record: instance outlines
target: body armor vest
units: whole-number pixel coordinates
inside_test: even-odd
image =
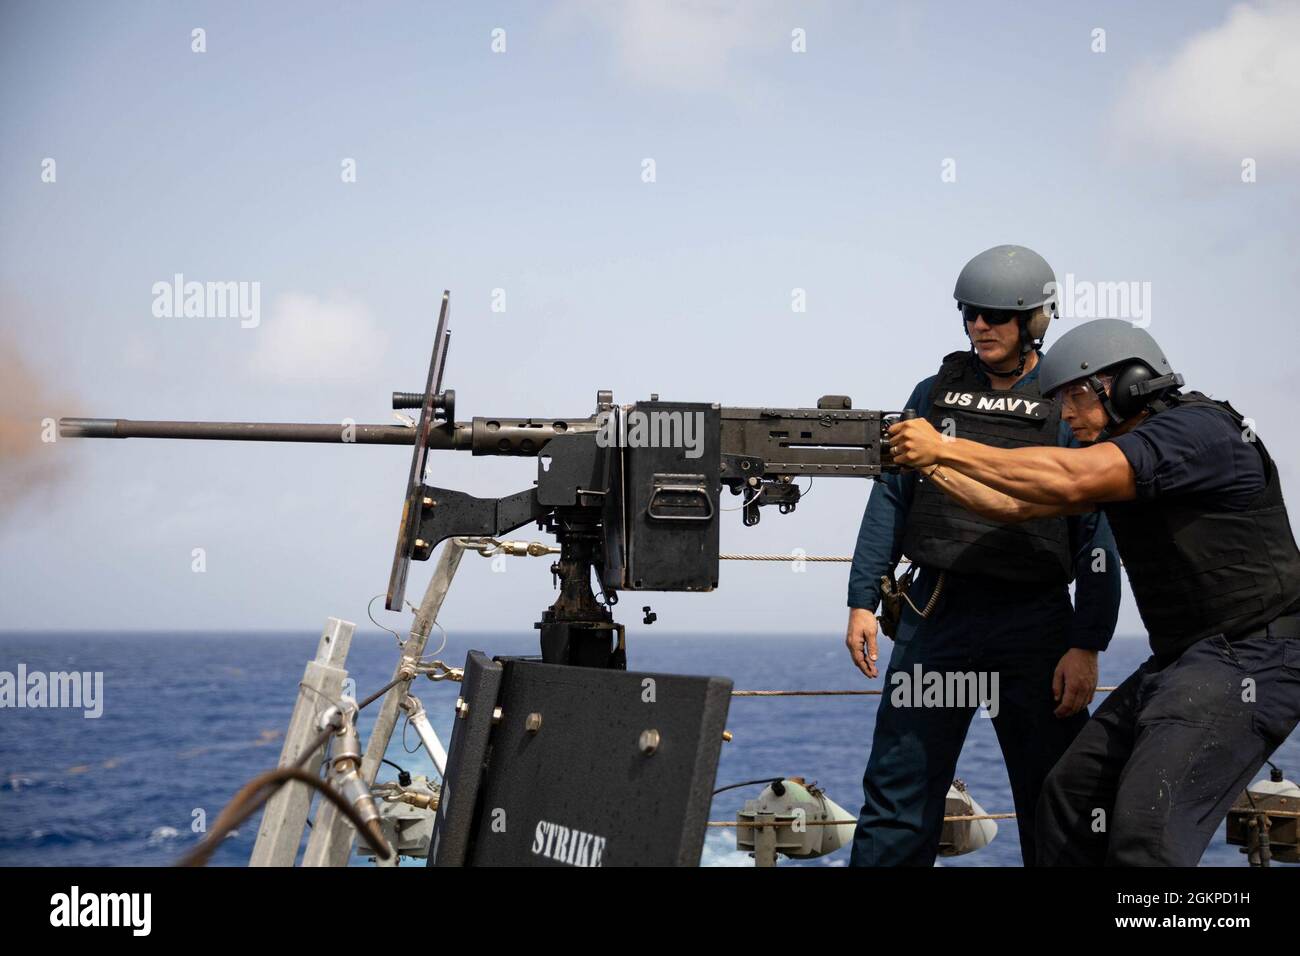
[[[996,522],[972,513],[927,480],[919,481],[904,529],[902,551],[920,566],[1011,581],[1040,584],[1067,584],[1073,576],[1073,564],[1065,518],[1036,519],[1014,524]],[[1060,406],[1040,395],[1036,380],[1010,390],[991,390],[977,374],[970,351],[961,351],[946,356],[932,389],[928,419],[939,432],[1001,448],[1059,445]]]
[[[1277,468],[1258,437],[1251,439],[1264,465],[1265,486],[1244,511],[1214,511],[1201,499],[1177,495],[1103,505],[1111,524],[1138,608],[1155,654],[1172,658],[1202,638],[1223,633],[1230,636],[1256,630],[1276,619],[1300,598],[1300,558],[1283,499]],[[1228,404],[1195,392],[1167,397],[1156,413],[1177,405],[1208,405],[1223,410],[1246,435],[1242,417]]]

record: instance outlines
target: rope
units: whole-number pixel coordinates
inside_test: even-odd
[[[504,541],[489,537],[465,539],[463,543],[458,539],[458,543],[467,549],[476,551],[485,557],[492,557],[499,553],[504,553],[516,556],[544,556],[560,553],[561,549],[557,546],[544,544],[540,542]],[[724,553],[719,555],[720,560],[737,560],[767,562],[789,562],[793,561],[849,563],[853,560],[852,556],[817,556],[792,554],[760,554]],[[909,563],[905,560],[899,563]]]
[[[792,826],[794,821],[765,823],[757,821],[708,821],[707,826],[714,828],[750,828]],[[984,820],[1015,819],[1016,813],[996,813],[976,815],[956,815],[944,817],[945,822],[956,822]],[[855,818],[851,820],[832,820],[816,821],[806,820],[798,825],[803,826],[856,826],[859,821]]]
[[[1261,815],[1270,817],[1274,817],[1300,819],[1300,811],[1270,810],[1260,809],[1256,807],[1252,807],[1251,813],[1254,815]],[[1247,811],[1238,810],[1239,813]]]
[[[723,560],[734,560],[784,562],[800,561],[809,562],[852,562],[852,556],[815,556],[792,554],[720,554],[719,558]]]
[[[766,823],[755,821],[708,821],[706,825],[712,828],[747,828],[793,826],[793,821]],[[944,822],[962,822],[986,820],[1001,820],[1016,819],[1016,814],[1011,812],[964,815],[945,815]],[[836,826],[857,825],[858,819],[848,820],[804,821],[799,826]],[[1300,818],[1300,811],[1260,810],[1259,814],[1272,817],[1287,818]]]
[[[776,697],[839,696],[877,696],[883,694],[884,690],[741,690],[737,691],[733,690],[730,696],[737,697]]]
[[[867,690],[747,690],[731,691],[731,697],[782,697],[786,696],[795,697],[818,696],[879,696],[887,692],[882,689],[871,689]],[[1095,692],[1110,692],[1115,690],[1117,685],[1112,686],[1098,686]]]

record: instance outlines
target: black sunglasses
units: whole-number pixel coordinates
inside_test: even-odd
[[[982,316],[988,325],[999,326],[1019,318],[1022,313],[1017,310],[1007,310],[991,309],[970,305],[963,305],[962,309],[964,320],[968,323],[974,323],[978,317]]]

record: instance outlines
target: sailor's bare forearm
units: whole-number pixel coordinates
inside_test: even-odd
[[[1135,475],[1123,452],[1113,442],[1103,442],[1084,448],[1040,447],[1002,449],[962,439],[941,442],[936,457],[938,461],[997,491],[1023,501],[1070,510],[1081,510],[1102,502],[1130,500],[1136,497]]]
[[[1079,497],[1080,487],[1078,477],[1067,458],[1075,449],[1039,447],[1002,449],[963,439],[953,439],[942,443],[938,454],[939,464],[948,466],[978,483],[1019,501],[1043,505],[1071,506],[1084,503]]]
[[[938,488],[969,510],[991,520],[1010,523],[1061,513],[1057,506],[1038,504],[1019,499],[990,487],[954,469],[936,466],[925,470],[927,480],[933,481]]]

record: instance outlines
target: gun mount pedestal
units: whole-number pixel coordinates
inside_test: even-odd
[[[609,608],[595,599],[590,582],[603,534],[599,518],[583,508],[560,508],[549,522],[548,531],[554,534],[561,548],[561,556],[550,568],[560,583],[560,594],[534,626],[539,630],[543,662],[622,670],[626,670],[625,627],[613,621]]]

